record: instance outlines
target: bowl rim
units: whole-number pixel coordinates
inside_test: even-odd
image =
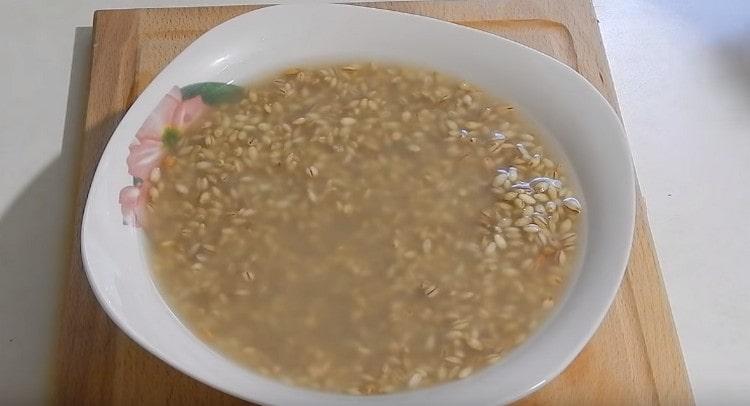
[[[616,112],[600,92],[576,71],[552,57],[526,46],[491,33],[428,17],[388,10],[378,9],[357,5],[329,4],[323,5],[299,4],[266,6],[234,17],[210,29],[199,37],[165,66],[133,103],[119,123],[102,154],[91,183],[92,189],[102,175],[101,164],[122,124],[132,120],[133,108],[152,84],[161,78],[175,62],[195,44],[233,25],[244,24],[246,19],[261,18],[268,14],[283,12],[297,12],[329,10],[336,12],[343,10],[354,13],[365,13],[378,16],[399,16],[428,24],[450,26],[455,30],[470,31],[476,36],[482,36],[503,43],[508,47],[520,49],[534,54],[536,58],[554,65],[572,80],[577,81],[601,103],[605,105],[617,123],[620,132],[610,139],[618,143],[617,148],[627,156],[627,177],[619,181],[627,185],[627,207],[624,214],[629,225],[628,234],[621,237],[628,243],[627,254],[618,256],[616,282],[607,288],[603,295],[607,297],[605,306],[598,306],[585,333],[580,334],[576,344],[559,363],[558,368],[551,368],[542,373],[535,384],[501,398],[501,402],[511,402],[526,396],[540,388],[562,372],[573,360],[589,341],[601,324],[613,301],[618,290],[626,268],[635,228],[636,202],[636,190],[635,175],[630,151],[622,124]],[[151,343],[137,331],[130,327],[125,318],[112,307],[105,293],[97,283],[88,248],[89,230],[88,224],[94,221],[92,210],[94,196],[89,192],[84,210],[81,231],[81,251],[85,271],[95,297],[112,321],[125,333],[142,347],[176,369],[195,379],[216,389],[242,399],[268,404],[278,399],[256,397],[205,378],[172,359]],[[466,380],[448,382],[417,390],[398,392],[393,394],[366,396],[344,395],[327,392],[320,392],[294,386],[286,386],[287,390],[302,396],[318,396],[317,400],[331,405],[344,404],[418,404],[421,394],[450,386],[458,386]],[[282,398],[293,403],[302,398],[291,396]],[[572,290],[570,285],[566,290]]]

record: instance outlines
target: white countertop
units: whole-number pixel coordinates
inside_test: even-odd
[[[656,247],[696,401],[702,404],[750,404],[750,217],[744,210],[750,198],[750,188],[744,175],[750,155],[750,2],[741,0],[715,2],[666,0],[594,0],[641,187],[646,199]],[[0,404],[39,404],[47,398],[56,327],[58,293],[67,262],[72,210],[72,189],[75,184],[87,71],[93,10],[107,8],[217,4],[232,2],[89,0],[68,0],[63,2],[10,0],[0,18],[0,49],[4,96],[0,100],[0,237]]]

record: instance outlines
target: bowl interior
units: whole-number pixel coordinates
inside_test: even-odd
[[[193,43],[158,75],[129,110],[112,137],[102,157],[89,193],[83,222],[82,245],[87,273],[95,294],[112,319],[138,343],[173,366],[210,385],[244,399],[277,404],[404,404],[449,403],[496,404],[512,401],[538,388],[565,368],[597,328],[617,290],[629,253],[634,217],[634,177],[627,145],[618,117],[598,92],[574,71],[533,50],[489,34],[432,19],[361,7],[329,5],[325,6],[275,6],[245,14],[216,27]],[[216,353],[190,333],[164,303],[150,275],[140,235],[135,229],[122,226],[118,200],[119,189],[131,181],[125,165],[129,144],[148,114],[172,87],[207,81],[244,83],[273,71],[296,64],[344,62],[354,60],[375,60],[429,67],[465,79],[502,98],[516,104],[541,127],[551,132],[574,168],[585,197],[587,243],[579,271],[557,311],[537,333],[503,361],[463,380],[416,391],[383,396],[361,397],[323,393],[290,387],[250,372]]]

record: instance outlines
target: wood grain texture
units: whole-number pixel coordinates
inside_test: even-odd
[[[190,404],[223,405],[245,403],[215,390],[175,370],[139,347],[111,322],[95,299],[83,271],[80,253],[80,226],[83,207],[97,162],[108,140],[126,110],[152,78],[176,55],[203,32],[230,18],[253,9],[258,6],[216,7],[98,11],[94,17],[93,51],[89,94],[83,141],[73,249],[70,268],[64,285],[54,399],[56,403],[75,405],[186,405]],[[598,404],[647,404],[684,405],[694,403],[661,278],[642,199],[639,193],[635,236],[627,273],[609,313],[594,337],[565,372],[519,404],[537,405]],[[589,0],[485,0],[448,2],[369,3],[364,6],[392,9],[448,20],[506,37],[540,50],[577,70],[599,90],[617,110],[617,102],[593,9]]]

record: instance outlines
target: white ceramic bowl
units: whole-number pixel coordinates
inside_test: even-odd
[[[634,223],[634,177],[629,151],[619,119],[602,96],[577,73],[547,56],[513,42],[483,32],[427,18],[393,12],[351,6],[329,5],[325,6],[274,6],[245,14],[221,24],[195,41],[160,73],[130,108],[112,137],[100,161],[88,197],[82,228],[82,245],[85,267],[92,287],[100,303],[117,325],[144,348],[178,369],[207,384],[241,398],[267,404],[386,405],[458,404],[493,405],[509,402],[532,392],[556,376],[571,362],[598,327],[617,290],[628,259]],[[556,312],[529,340],[497,364],[462,380],[414,391],[382,396],[361,397],[317,392],[289,386],[261,376],[231,362],[196,338],[176,317],[159,294],[149,272],[139,229],[123,226],[117,195],[122,187],[133,183],[126,166],[128,147],[147,116],[172,87],[207,81],[242,83],[271,71],[310,61],[327,61],[384,60],[429,67],[460,77],[520,106],[536,123],[553,134],[577,172],[585,200],[587,242],[579,271]]]

